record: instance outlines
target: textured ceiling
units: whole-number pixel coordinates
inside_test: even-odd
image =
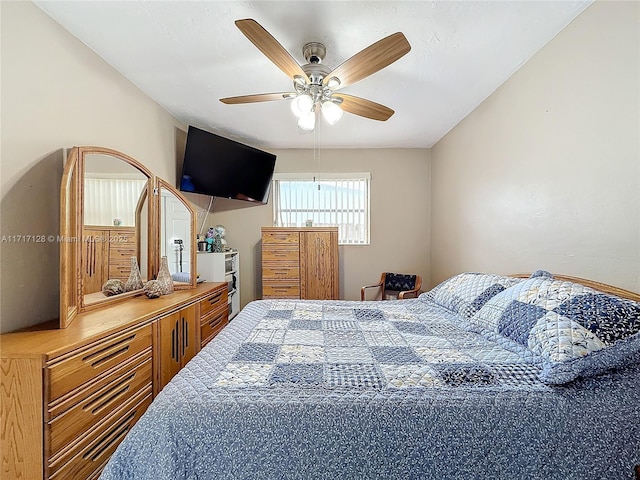
[[[567,1],[433,1],[429,2],[349,1],[208,1],[35,1],[37,5],[184,124],[191,124],[263,148],[313,148],[314,135],[300,135],[287,101],[227,106],[218,100],[222,97],[291,90],[291,81],[256,48],[234,25],[236,19],[254,18],[302,64],[302,46],[311,40],[325,43],[328,52],[323,63],[333,68],[379,39],[398,31],[403,32],[413,48],[406,56],[382,70],[342,91],[386,105],[397,112],[386,123],[346,114],[334,127],[320,121],[319,141],[322,148],[402,147],[415,148],[432,146],[503,83],[511,75],[590,4],[590,0]]]

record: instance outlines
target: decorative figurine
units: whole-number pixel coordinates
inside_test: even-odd
[[[157,280],[149,280],[144,286],[143,290],[146,296],[151,299],[160,297],[162,294],[162,288],[160,284]]]
[[[125,292],[124,283],[119,279],[108,279],[104,284],[102,288],[102,293],[107,297],[120,294]]]

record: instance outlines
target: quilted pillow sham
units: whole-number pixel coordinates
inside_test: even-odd
[[[508,339],[537,357],[543,364],[539,379],[549,384],[560,384],[572,381],[578,377],[587,377],[629,364],[640,362],[640,303],[603,293],[580,284],[543,277],[534,277],[526,280],[507,289],[491,298],[470,320],[471,325],[490,336]]]
[[[522,279],[493,274],[467,272],[459,274],[446,280],[420,296],[421,299],[431,301],[456,313],[467,319],[472,317],[490,298],[511,286],[523,281]]]

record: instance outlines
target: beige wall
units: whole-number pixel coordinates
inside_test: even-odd
[[[457,272],[469,270],[506,272],[529,271],[538,268],[595,279],[640,292],[640,48],[640,2],[596,2],[563,31],[432,149],[432,171],[431,272],[433,281],[438,282]]]
[[[6,241],[13,235],[57,235],[59,231],[59,189],[64,159],[62,149],[76,145],[102,145],[122,151],[138,159],[158,175],[173,183],[175,179],[175,119],[34,5],[28,2],[0,2],[1,16],[1,138],[0,179],[1,183],[0,232],[5,239],[0,248],[1,273],[0,278],[0,331],[8,331],[58,317],[59,303],[59,248],[55,242],[32,243]]]
[[[319,170],[325,172],[371,172],[371,243],[367,246],[343,246],[339,247],[340,265],[340,297],[344,299],[359,299],[360,287],[377,281],[383,271],[421,274],[428,283],[429,267],[429,245],[430,151],[426,149],[355,149],[351,150],[320,150]],[[228,244],[239,250],[241,267],[241,305],[260,297],[260,226],[272,226],[272,198],[267,206],[255,206],[233,210],[222,210],[231,206],[239,206],[244,202],[220,199],[216,201],[207,220],[207,226],[222,224],[226,226]],[[277,155],[276,172],[314,172],[313,150],[271,150]]]

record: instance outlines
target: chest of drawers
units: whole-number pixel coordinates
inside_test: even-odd
[[[322,299],[339,299],[338,245],[338,234],[337,227],[316,227],[298,228],[262,227],[262,298]]]

